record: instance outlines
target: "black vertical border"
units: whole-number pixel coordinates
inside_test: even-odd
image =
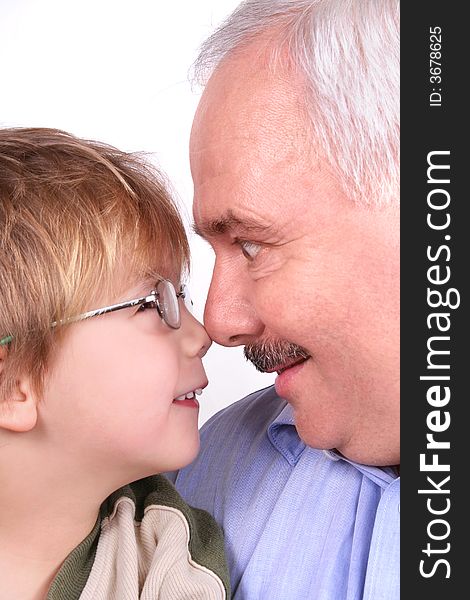
[[[401,504],[401,598],[451,599],[469,595],[465,576],[470,570],[468,563],[466,506],[470,504],[465,492],[470,451],[467,447],[470,435],[465,408],[470,399],[464,380],[466,371],[470,371],[470,353],[466,343],[469,334],[467,306],[470,253],[470,229],[466,219],[470,206],[469,192],[463,186],[468,172],[466,143],[468,127],[466,92],[469,76],[468,25],[463,14],[463,3],[429,1],[425,2],[403,2],[401,16],[401,333],[401,400],[402,450],[401,473],[402,481]],[[441,357],[441,364],[450,363],[450,370],[430,373],[450,376],[450,381],[441,383],[450,387],[451,400],[439,410],[449,412],[451,420],[448,430],[435,435],[436,439],[450,441],[450,448],[438,452],[439,462],[450,464],[450,472],[424,473],[420,468],[420,453],[434,453],[426,449],[428,426],[426,420],[433,408],[427,401],[427,388],[439,382],[420,381],[420,376],[427,374],[427,343],[430,336],[439,334],[429,329],[425,319],[435,310],[450,313],[451,326],[447,334],[451,340],[440,345],[450,350],[450,355]],[[446,231],[433,231],[425,222],[430,211],[426,199],[433,185],[427,182],[428,152],[449,149],[450,155],[435,161],[450,164],[450,184],[440,186],[449,192],[451,199],[448,209],[437,216],[450,213],[451,223]],[[440,285],[443,295],[450,286],[459,290],[461,305],[457,308],[429,308],[427,300],[427,287],[438,288],[428,282],[428,267],[438,263],[444,268],[450,266],[451,277],[447,285]],[[430,82],[430,28],[441,28],[441,83]],[[450,536],[439,541],[428,538],[428,528],[431,520],[444,518],[450,525]],[[439,484],[449,474],[451,480],[440,489],[449,489],[449,494],[419,494],[418,489],[433,489],[426,479],[429,475]],[[437,262],[430,262],[426,254],[430,245],[434,257],[440,245],[448,245],[451,255],[446,262],[447,252],[443,250]],[[428,497],[435,509],[447,507],[447,497],[451,502],[449,512],[440,516],[430,514],[427,507]],[[442,94],[441,106],[430,106],[429,99],[433,87]],[[435,524],[430,527],[434,536],[445,536],[445,524]],[[420,574],[420,563],[423,559],[423,571],[434,575],[426,578]],[[429,542],[434,553],[429,556],[423,552]],[[439,559],[448,560],[450,572],[445,563],[436,564]]]

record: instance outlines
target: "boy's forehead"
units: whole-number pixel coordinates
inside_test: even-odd
[[[147,294],[155,288],[157,282],[162,279],[166,279],[172,282],[176,289],[181,285],[183,277],[180,269],[175,267],[171,269],[149,269],[148,274],[129,281],[125,287],[121,288],[123,294],[132,294],[138,296]]]

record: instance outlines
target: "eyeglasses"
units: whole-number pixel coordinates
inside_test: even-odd
[[[172,329],[179,329],[181,325],[181,315],[179,303],[179,298],[183,298],[188,309],[191,310],[193,304],[190,298],[188,287],[183,284],[177,294],[172,282],[162,279],[157,282],[154,290],[149,293],[149,295],[93,310],[81,314],[77,316],[53,322],[52,327],[75,322],[123,309],[137,306],[141,306],[145,308],[155,308],[160,318]],[[11,334],[0,339],[0,345],[6,345],[12,341],[13,337]]]

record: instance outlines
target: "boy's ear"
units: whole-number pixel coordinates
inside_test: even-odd
[[[26,432],[31,430],[35,427],[37,420],[37,405],[36,398],[29,380],[26,375],[17,382],[13,392],[6,398],[0,399],[0,429],[5,429],[14,432]],[[8,351],[7,348],[0,346],[0,378],[4,368],[6,355]]]

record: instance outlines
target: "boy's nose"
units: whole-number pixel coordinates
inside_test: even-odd
[[[202,358],[207,352],[211,346],[212,342],[203,325],[188,311],[184,309],[184,313],[182,316],[182,328],[184,332],[184,349],[190,357],[197,357]]]

